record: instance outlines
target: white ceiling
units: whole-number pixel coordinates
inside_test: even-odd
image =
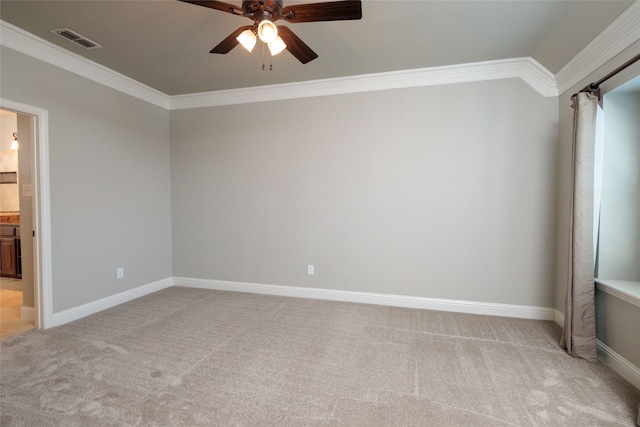
[[[250,24],[249,19],[174,0],[66,1],[23,1],[1,0],[0,18],[46,40],[121,73],[168,95],[186,94],[402,70],[511,58],[532,57],[553,73],[557,72],[634,2],[611,0],[589,1],[576,0],[488,1],[363,0],[363,20],[286,24],[320,56],[304,66],[286,51],[272,59],[273,71],[262,71],[263,53],[259,44],[250,55],[240,45],[226,55],[209,54],[209,50],[240,26]],[[87,50],[51,33],[50,29],[67,27],[102,45],[101,49]],[[283,0],[285,4],[315,2]],[[242,0],[226,0],[239,6]],[[268,68],[271,56],[263,56]]]

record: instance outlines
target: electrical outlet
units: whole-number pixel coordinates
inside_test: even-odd
[[[117,267],[117,279],[121,279],[124,278],[124,269],[123,267],[119,267],[118,269]]]
[[[314,275],[314,265],[308,265],[308,270],[307,268],[308,275]]]

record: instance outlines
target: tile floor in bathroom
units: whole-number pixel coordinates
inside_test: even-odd
[[[0,339],[8,337],[33,328],[35,323],[22,320],[20,315],[23,301],[22,296],[22,285],[21,280],[1,277],[0,280]]]

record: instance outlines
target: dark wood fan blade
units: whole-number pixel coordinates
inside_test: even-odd
[[[243,11],[241,7],[238,7],[232,4],[227,3],[219,1],[212,0],[208,1],[188,0],[178,0],[183,2],[197,5],[238,15],[243,15]]]
[[[242,26],[236,30],[230,35],[226,38],[209,52],[212,53],[225,54],[232,50],[235,46],[239,44],[237,37],[244,31],[251,28],[251,26]]]
[[[306,22],[345,20],[357,20],[362,18],[361,0],[344,0],[331,2],[294,5],[283,8],[281,15],[289,22],[295,23]]]
[[[318,57],[318,55],[296,35],[287,27],[283,26],[278,26],[278,33],[286,45],[286,49],[302,63],[305,64]]]

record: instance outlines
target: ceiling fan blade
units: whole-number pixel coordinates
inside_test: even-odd
[[[207,1],[189,0],[178,0],[183,2],[197,5],[213,9],[237,15],[243,15],[243,11],[241,7],[238,7],[232,4],[227,3],[220,1],[211,0]]]
[[[357,20],[362,18],[362,9],[360,0],[345,0],[341,1],[335,1],[329,2],[294,5],[283,8],[281,15],[289,22],[295,23],[306,22],[345,20]]]
[[[318,55],[286,26],[278,26],[278,33],[286,45],[286,49],[302,63],[305,64],[318,57]]]
[[[244,31],[251,28],[251,26],[242,26],[236,30],[216,46],[209,52],[212,53],[225,54],[232,50],[235,46],[239,44],[237,37]]]

